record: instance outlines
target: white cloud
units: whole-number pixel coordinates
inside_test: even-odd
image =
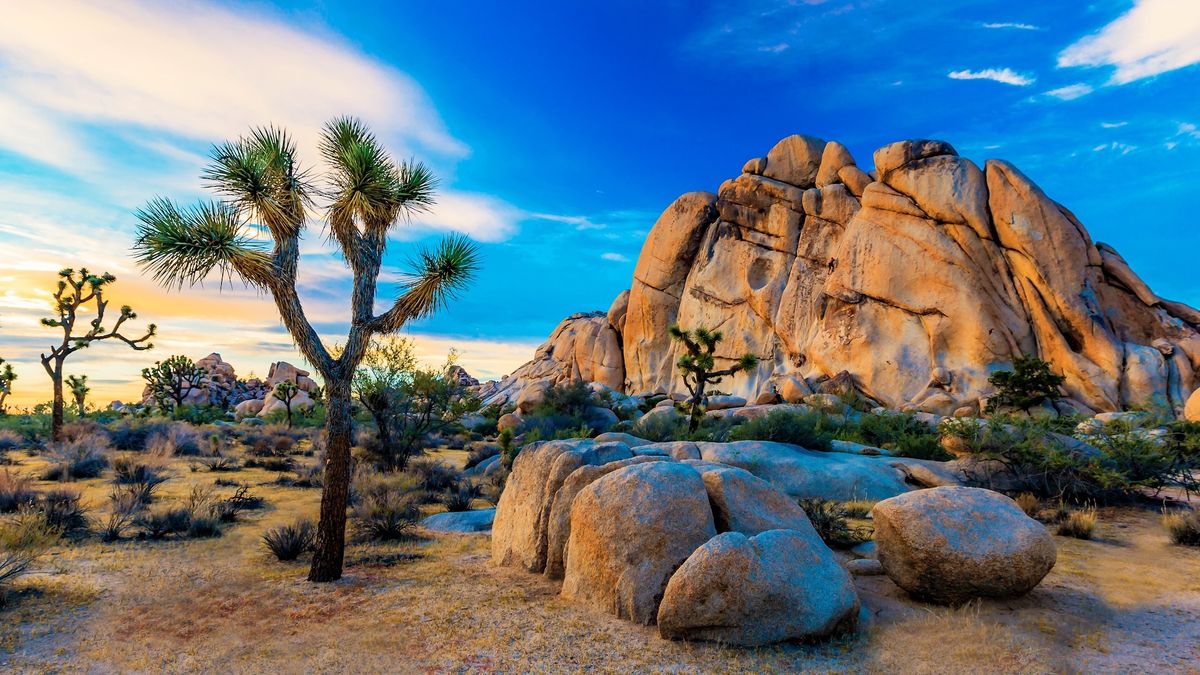
[[[1051,96],[1066,101],[1075,100],[1091,93],[1095,90],[1091,86],[1083,83],[1078,83],[1046,91],[1046,95]]]
[[[1058,67],[1089,67],[1116,66],[1110,82],[1114,84],[1123,84],[1188,66],[1200,62],[1200,3],[1193,0],[1137,0],[1135,6],[1097,32],[1071,45],[1061,52],[1058,58]]]
[[[604,252],[600,257],[605,260],[609,261],[618,262],[629,262],[629,258],[623,254],[612,252]]]
[[[1190,123],[1182,123],[1178,126],[1177,135],[1182,136],[1191,137],[1189,138],[1200,140],[1200,128],[1198,128],[1196,124]]]
[[[1093,152],[1113,151],[1123,155],[1129,154],[1138,148],[1134,146],[1114,141],[1110,143],[1097,145],[1093,148]]]
[[[430,211],[413,216],[413,224],[418,231],[455,232],[466,234],[479,241],[490,242],[503,241],[517,233],[517,224],[525,215],[523,211],[499,199],[486,194],[445,190],[436,194],[436,202]],[[397,234],[403,239],[406,227],[402,225],[397,228]]]
[[[423,90],[409,77],[365,56],[336,39],[303,32],[273,18],[202,4],[68,0],[51,3],[27,3],[0,22],[0,90],[42,113],[40,117],[21,116],[29,131],[24,143],[8,134],[0,139],[10,149],[44,161],[48,157],[27,145],[71,136],[68,123],[130,125],[183,138],[207,141],[235,136],[253,125],[276,122],[291,129],[303,147],[312,147],[321,124],[331,117],[351,113],[360,116],[388,142],[406,155],[416,147],[450,156],[465,155],[466,147],[448,134]]]
[[[1041,30],[1041,28],[1035,25],[1025,23],[1009,22],[995,22],[991,23],[986,23],[982,24],[984,28],[993,29],[1011,29],[1035,31]]]
[[[1126,121],[1120,121],[1118,122],[1101,122],[1100,126],[1105,129],[1111,129],[1120,128],[1125,126],[1129,123]]]
[[[948,78],[959,80],[990,80],[1016,86],[1028,86],[1034,83],[1036,79],[1018,73],[1008,68],[996,69],[990,68],[978,71],[963,70],[948,72]]]

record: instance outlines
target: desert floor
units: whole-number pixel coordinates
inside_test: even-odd
[[[819,645],[794,645],[750,651],[661,640],[653,627],[641,627],[558,599],[557,584],[539,576],[489,565],[489,539],[481,535],[428,535],[401,545],[356,544],[349,551],[346,577],[330,586],[307,583],[305,563],[281,563],[268,556],[259,539],[266,528],[316,513],[319,490],[276,486],[269,471],[249,469],[225,476],[248,484],[269,503],[215,539],[105,544],[95,538],[56,547],[31,574],[18,580],[0,612],[0,672],[545,672],[550,671],[631,672],[834,671],[911,672],[1200,672],[1200,550],[1170,545],[1153,510],[1101,509],[1097,538],[1088,542],[1058,536],[1059,563],[1038,589],[1023,599],[948,609],[913,603],[884,576],[855,578],[865,608],[859,633]],[[162,495],[185,496],[195,483],[212,483],[215,474],[193,470],[180,458]],[[102,515],[110,482],[99,479],[78,482],[95,515]],[[38,458],[24,458],[21,470],[36,469]],[[463,453],[446,453],[444,459],[462,464]]]

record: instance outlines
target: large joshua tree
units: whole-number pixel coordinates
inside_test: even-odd
[[[185,208],[158,197],[136,213],[141,222],[135,247],[138,262],[167,288],[197,283],[217,272],[222,279],[237,278],[272,295],[283,322],[303,355],[325,380],[327,450],[324,487],[310,581],[329,582],[341,577],[344,553],[346,510],[351,469],[351,382],[373,335],[394,333],[411,320],[430,314],[444,305],[472,277],[477,265],[477,248],[463,237],[452,236],[415,257],[412,271],[402,280],[396,299],[386,311],[375,314],[376,287],[389,234],[404,218],[433,204],[435,180],[424,164],[395,161],[367,128],[354,118],[339,118],[324,126],[319,149],[329,169],[321,188],[314,186],[298,161],[294,144],[285,131],[272,127],[254,129],[246,137],[217,146],[203,177],[222,200]],[[324,209],[328,234],[340,250],[353,276],[350,328],[342,349],[332,354],[307,319],[296,289],[300,238],[317,195],[328,201]],[[247,234],[252,229],[268,233],[274,245],[267,251]]]
[[[44,326],[61,329],[63,336],[60,343],[51,347],[50,351],[41,355],[40,361],[53,383],[52,426],[52,440],[61,441],[64,411],[63,368],[66,360],[70,355],[99,341],[118,340],[135,350],[150,350],[153,345],[148,342],[156,333],[155,324],[149,324],[147,332],[139,338],[130,338],[120,332],[126,321],[137,318],[130,306],[123,306],[110,329],[104,326],[109,301],[105,297],[106,288],[117,279],[112,274],[93,275],[85,268],[75,270],[68,268],[60,271],[56,290],[53,297],[57,318],[44,318],[40,321]],[[95,307],[95,317],[89,321],[79,314],[92,303]]]

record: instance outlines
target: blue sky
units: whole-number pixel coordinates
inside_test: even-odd
[[[1096,239],[1115,246],[1160,295],[1200,306],[1200,281],[1192,269],[1200,241],[1193,205],[1200,170],[1200,2],[1175,0],[1032,3],[813,0],[809,2],[525,3],[209,3],[65,2],[12,7],[0,32],[0,290],[0,356],[16,362],[31,390],[45,386],[34,359],[49,335],[35,324],[56,268],[69,263],[111,269],[121,278],[114,290],[163,327],[156,357],[221,351],[244,372],[278,359],[298,360],[266,301],[242,290],[202,289],[168,297],[141,278],[127,255],[135,208],[156,193],[187,201],[203,196],[197,176],[209,146],[258,123],[285,123],[315,162],[314,137],[321,121],[339,113],[361,115],[399,155],[427,160],[444,180],[440,208],[398,233],[389,262],[398,269],[414,243],[456,229],[481,239],[485,266],[474,287],[445,313],[411,327],[431,361],[451,345],[461,348],[467,368],[495,377],[524,360],[562,317],[574,311],[602,309],[628,285],[642,240],[659,212],[683,191],[712,190],[783,136],[799,132],[842,141],[865,166],[876,147],[912,136],[946,139],[974,160],[1009,159],[1080,217]],[[316,230],[305,245],[305,296],[314,319],[331,341],[343,332],[346,276]],[[136,388],[137,371],[150,356],[113,349],[83,357],[114,396]]]

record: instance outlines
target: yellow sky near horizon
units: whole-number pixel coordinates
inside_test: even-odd
[[[108,292],[111,313],[124,304],[130,304],[139,317],[126,323],[123,334],[139,338],[151,322],[160,328],[152,350],[136,351],[117,340],[101,341],[67,358],[66,374],[88,374],[91,387],[90,402],[102,408],[114,400],[139,400],[142,389],[141,369],[172,354],[184,354],[195,360],[215,351],[234,366],[239,377],[267,374],[270,363],[284,360],[305,368],[305,363],[281,325],[272,299],[237,285],[220,289],[214,283],[204,287],[168,292],[134,271],[121,270]],[[52,316],[51,303],[59,265],[25,257],[13,246],[0,241],[0,311],[0,358],[13,365],[19,377],[6,404],[11,408],[25,408],[51,399],[51,384],[38,356],[61,339],[61,330],[40,325],[40,318]],[[501,377],[531,358],[538,343],[402,333],[413,339],[418,359],[429,364],[442,363],[451,347],[459,352],[459,363],[481,380]],[[336,322],[345,311],[337,300],[306,298],[305,307],[313,324]],[[344,338],[335,334],[321,334],[331,344]],[[94,317],[94,308],[89,307],[84,317]]]

